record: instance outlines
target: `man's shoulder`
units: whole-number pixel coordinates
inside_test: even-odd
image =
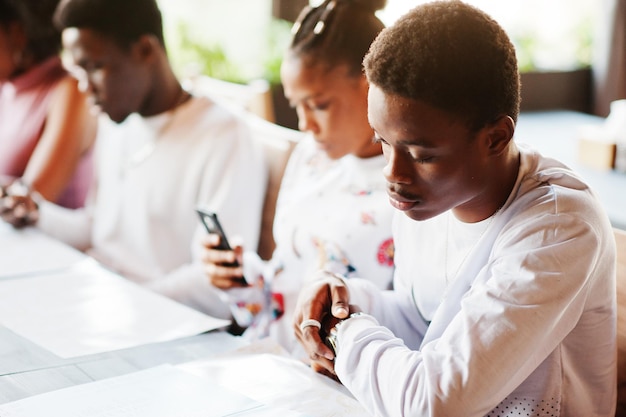
[[[209,135],[218,134],[234,134],[236,131],[236,136],[247,138],[250,130],[244,116],[217,102],[206,96],[193,96],[181,111],[178,117],[176,123],[179,128],[183,128],[187,130],[192,130]]]
[[[204,119],[223,120],[227,120],[236,123],[243,123],[243,118],[233,110],[222,104],[206,96],[194,95],[182,110],[186,117],[192,118],[194,117],[200,120]]]
[[[531,149],[522,151],[517,193],[518,197],[530,194],[542,199],[549,196],[562,202],[571,201],[574,206],[587,203],[597,204],[596,197],[592,189],[582,176],[559,161],[542,155],[538,152]]]
[[[519,227],[527,232],[534,229],[550,228],[554,230],[561,228],[576,230],[582,234],[582,228],[599,235],[610,235],[610,224],[606,213],[600,201],[593,190],[582,177],[562,163],[534,152],[522,152],[520,172],[517,185],[505,209],[510,215],[509,227]]]

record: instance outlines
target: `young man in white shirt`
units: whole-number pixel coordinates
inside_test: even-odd
[[[95,109],[101,111],[95,157],[96,172],[91,197],[84,210],[68,211],[45,201],[39,201],[39,208],[28,217],[42,230],[80,249],[85,250],[99,261],[138,283],[214,316],[229,317],[230,313],[204,276],[201,265],[192,252],[204,231],[194,210],[200,204],[218,213],[227,233],[239,235],[251,247],[257,247],[267,175],[262,155],[244,121],[206,97],[195,97],[182,88],[169,63],[163,38],[161,14],[155,0],[69,0],[61,3],[55,14],[56,23],[63,31],[63,45],[74,63],[72,70],[82,85],[91,95]],[[5,220],[17,223],[15,212],[4,213]]]
[[[339,379],[375,416],[614,416],[616,393],[616,336],[615,247],[611,227],[603,208],[585,182],[568,168],[513,140],[520,99],[520,85],[514,47],[500,26],[481,11],[456,0],[418,6],[378,36],[364,62],[370,87],[368,115],[388,162],[384,170],[390,202],[398,211],[394,220],[395,264],[394,291],[374,290],[367,282],[323,273],[319,281],[302,291],[294,318],[295,332],[311,357],[313,369]]]

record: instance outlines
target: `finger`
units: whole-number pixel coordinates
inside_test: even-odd
[[[311,359],[319,360],[323,359],[328,362],[332,362],[335,356],[333,351],[323,342],[321,332],[314,327],[307,327],[305,330],[296,335],[300,342]]]
[[[36,215],[37,207],[36,203],[30,198],[26,196],[9,196],[2,200],[3,211],[12,210],[14,216],[21,219],[25,219],[33,217]]]
[[[223,288],[229,288],[233,286],[242,286],[243,268],[241,267],[235,267],[225,266],[211,263],[205,264],[205,273],[213,285]]]
[[[219,277],[215,276],[211,278],[211,284],[220,289],[225,289],[238,288],[246,286],[245,282],[239,277]]]
[[[243,266],[234,266],[217,264],[214,268],[215,274],[218,276],[230,279],[241,279],[243,276]]]
[[[1,200],[0,201],[0,212],[1,214],[10,213],[12,212],[12,210],[5,202],[6,198]]]
[[[331,304],[328,309],[332,314],[335,317],[339,319],[344,319],[348,317],[350,313],[349,292],[345,282],[345,277],[339,274],[327,271],[319,271],[317,275],[316,280],[325,281],[329,283],[329,291],[331,300]]]
[[[301,323],[305,320],[311,319],[316,320],[321,323],[330,305],[330,300],[327,300],[327,296],[328,292],[325,286],[319,286],[318,291],[313,290],[311,298],[306,294],[310,291],[303,291],[299,299],[294,316],[293,326],[297,336],[302,339],[306,333],[307,336],[310,329],[310,327],[301,328]],[[312,336],[314,336],[318,332],[313,332]],[[319,330],[313,326],[312,329]]]
[[[350,313],[350,309],[348,289],[342,281],[341,283],[331,287],[332,308],[331,309],[333,316],[339,319],[343,319],[347,318]]]
[[[8,210],[13,210],[16,204],[16,198],[11,196],[6,196],[8,197],[3,198],[2,203],[3,208],[5,211]]]
[[[297,300],[295,313],[293,317],[295,326],[298,326],[304,319],[313,318],[319,321],[329,312],[332,304],[332,299],[327,296],[330,294],[330,288],[333,283],[332,281],[334,274],[324,271],[318,271],[310,282],[303,287]]]
[[[229,289],[230,287],[229,282],[230,280],[226,277],[214,275],[209,275],[209,279],[211,284],[216,287],[222,289]]]
[[[1,212],[2,219],[17,228],[22,228],[30,224],[31,214],[20,198],[10,197],[5,199]],[[33,215],[31,216],[34,218],[37,216]]]
[[[240,265],[243,264],[243,254],[244,250],[243,246],[238,244],[239,245],[234,246],[233,251],[233,252],[235,256],[235,261],[239,263]]]
[[[297,338],[311,358],[319,357],[323,357],[329,360],[334,360],[334,353],[325,344],[323,339],[330,329],[320,329],[314,326],[301,327],[301,323],[307,320],[315,320],[321,323],[325,322],[325,317],[329,315],[331,305],[329,281],[322,282],[316,282],[307,287],[301,292],[294,316],[294,331]]]
[[[203,263],[210,264],[221,265],[226,264],[230,264],[234,263],[237,259],[234,251],[224,250],[209,249],[205,249],[201,255]]]
[[[15,228],[20,229],[27,227],[29,224],[28,220],[25,218],[21,217],[19,218],[15,218],[11,223]]]
[[[340,382],[335,372],[334,367],[334,362],[327,360],[323,358],[320,360],[311,360],[311,369],[318,373],[322,374],[334,380]]]
[[[203,235],[201,241],[202,245],[206,247],[207,248],[214,248],[218,246],[220,242],[220,236],[217,234],[211,233],[207,233],[209,234]]]
[[[22,203],[18,203],[13,209],[13,213],[16,218],[25,219],[27,218],[29,213],[27,207]]]

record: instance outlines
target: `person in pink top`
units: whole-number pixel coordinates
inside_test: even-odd
[[[23,188],[9,185],[18,184],[31,188],[47,199],[69,208],[82,207],[91,178],[91,152],[96,130],[96,117],[90,114],[85,95],[79,91],[77,83],[63,67],[60,57],[60,33],[52,25],[52,15],[60,0],[0,0],[0,188],[0,196],[12,192],[21,192]]]

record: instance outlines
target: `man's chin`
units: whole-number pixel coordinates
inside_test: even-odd
[[[422,221],[427,220],[436,216],[442,213],[437,212],[433,212],[428,210],[421,209],[414,207],[413,209],[404,211],[404,214],[411,219],[417,221]]]
[[[110,119],[117,124],[121,124],[122,123],[128,118],[129,114],[117,114],[119,115],[113,114],[107,113],[107,114],[109,118]]]

